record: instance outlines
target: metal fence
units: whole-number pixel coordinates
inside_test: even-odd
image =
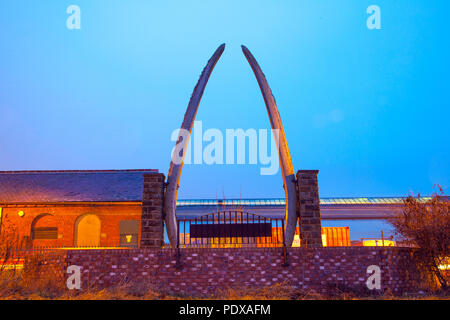
[[[246,212],[239,210],[229,210],[227,211],[221,211],[200,216],[193,218],[178,218],[178,248],[202,248],[206,247],[221,248],[262,247],[280,247],[284,246],[284,220],[277,218],[269,218]]]

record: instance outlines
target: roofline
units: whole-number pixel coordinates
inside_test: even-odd
[[[11,174],[34,173],[113,173],[134,172],[144,172],[159,173],[159,169],[122,169],[124,170],[116,169],[107,169],[105,170],[29,170],[7,171],[0,171],[0,174]]]
[[[251,199],[183,199],[177,200],[177,206],[182,207],[193,207],[198,206],[202,207],[207,206],[251,206],[256,207],[261,206],[265,207],[274,206],[285,206],[285,198],[267,198],[265,199],[257,198]],[[401,205],[406,197],[355,197],[351,198],[320,198],[320,206],[337,206],[341,207],[350,206],[386,206]],[[115,205],[138,204],[142,204],[142,200],[136,199],[137,200],[97,201],[72,201],[24,202],[0,202],[0,206],[37,205],[85,205],[89,204],[102,205]],[[420,201],[425,202],[432,198],[429,196],[422,196]],[[446,199],[450,200],[449,196],[445,196]]]

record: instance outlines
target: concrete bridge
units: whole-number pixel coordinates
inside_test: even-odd
[[[354,198],[320,198],[320,204],[321,218],[324,220],[338,220],[342,219],[346,220],[353,219],[357,220],[368,219],[384,219],[392,217],[401,212],[401,208],[404,198],[398,197],[356,197]],[[245,211],[268,217],[277,218],[285,217],[285,198],[274,199],[268,198],[266,199],[230,199],[222,200],[200,199],[177,200],[177,216],[186,218],[214,212],[219,208],[240,208]],[[431,197],[421,197],[422,201],[427,201]]]

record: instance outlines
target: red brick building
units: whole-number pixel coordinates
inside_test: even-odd
[[[60,171],[6,171],[0,172],[0,227],[4,235],[7,231],[14,235],[16,242],[21,246],[63,246],[67,247],[78,246],[124,246],[137,247],[140,240],[140,225],[142,210],[143,174],[158,174],[158,170],[141,170]]]

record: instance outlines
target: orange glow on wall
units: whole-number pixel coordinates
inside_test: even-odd
[[[322,227],[322,240],[323,246],[327,247],[346,246],[351,246],[350,236],[350,232],[349,227]]]

